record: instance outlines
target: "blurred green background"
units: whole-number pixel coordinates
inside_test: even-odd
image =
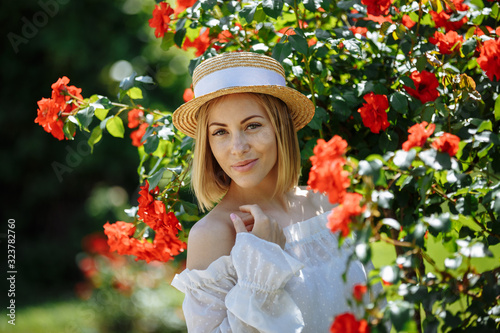
[[[2,142],[0,170],[2,189],[2,217],[0,226],[1,268],[0,300],[1,304],[0,331],[31,332],[143,332],[166,331],[166,327],[172,327],[172,331],[183,331],[179,318],[163,319],[166,315],[156,321],[140,308],[142,303],[159,306],[167,304],[174,311],[179,305],[179,294],[168,285],[170,281],[156,283],[151,295],[143,290],[141,296],[101,292],[85,300],[78,298],[74,288],[86,278],[78,265],[83,256],[82,238],[91,233],[102,233],[102,225],[107,221],[125,220],[123,209],[137,204],[138,180],[136,170],[138,159],[136,148],[132,146],[128,130],[124,140],[108,136],[96,146],[91,157],[85,135],[78,131],[74,141],[58,141],[34,122],[38,99],[50,97],[52,83],[67,75],[71,84],[81,88],[83,97],[100,94],[116,100],[119,80],[132,72],[153,77],[157,85],[144,87],[144,106],[171,111],[182,103],[182,93],[190,83],[187,67],[190,55],[177,49],[166,52],[161,49],[148,23],[154,4],[154,0],[83,0],[3,1],[0,13],[2,34],[1,71],[2,110],[0,116]],[[6,236],[8,219],[15,219],[16,251],[16,281],[15,285],[16,327],[7,323],[6,308],[9,303],[7,277],[7,251]],[[129,266],[135,271],[126,274],[136,277],[143,273],[164,275],[167,281],[174,271],[166,272],[139,264]],[[123,320],[133,313],[142,313],[140,326]],[[108,303],[116,305],[115,311],[103,312],[103,305]],[[145,301],[149,296],[160,300]]]

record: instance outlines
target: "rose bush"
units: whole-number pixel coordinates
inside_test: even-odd
[[[498,331],[500,327],[500,265],[498,260],[500,237],[500,146],[499,131],[500,109],[499,87],[500,73],[500,7],[497,1],[470,0],[388,1],[281,0],[273,1],[205,1],[163,2],[155,6],[150,23],[151,35],[161,38],[161,49],[179,48],[195,52],[189,67],[190,72],[204,59],[226,51],[247,50],[269,54],[284,65],[289,85],[309,96],[317,108],[312,122],[299,132],[303,170],[301,182],[328,195],[331,202],[340,204],[330,213],[328,225],[343,237],[355,234],[355,253],[362,262],[385,260],[371,272],[366,294],[369,298],[364,319],[346,313],[332,320],[332,331],[386,331],[388,322],[398,331]],[[177,219],[186,230],[200,215],[185,190],[189,175],[185,173],[191,153],[191,140],[176,131],[171,124],[171,110],[154,110],[136,104],[143,97],[139,84],[152,84],[152,78],[134,75],[120,82],[118,102],[96,94],[85,99],[65,81],[58,81],[63,89],[55,88],[65,103],[54,97],[40,100],[37,122],[59,139],[72,139],[77,127],[90,132],[89,145],[93,148],[106,131],[114,137],[124,137],[126,120],[129,128],[139,128],[130,134],[140,155],[139,180],[143,187],[139,206],[127,211],[136,222],[112,227],[125,234],[109,240],[123,239],[117,250],[128,244],[142,244],[167,260],[183,249],[183,244],[170,237],[179,231]],[[380,281],[384,284],[384,293],[373,295],[372,286]],[[185,99],[193,98],[190,87],[183,87]],[[359,290],[353,290],[353,303],[358,298]]]

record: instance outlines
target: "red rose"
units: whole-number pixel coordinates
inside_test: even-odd
[[[136,260],[144,260],[148,263],[155,260],[165,262],[171,259],[186,248],[186,244],[180,240],[178,238],[173,230],[163,229],[156,231],[154,241],[150,242],[146,239],[139,240],[133,237],[135,230],[135,226],[131,223],[119,221],[113,224],[106,223],[104,226],[105,233],[108,237],[108,243],[110,247],[110,251],[116,251],[122,255],[133,255],[137,257]]]
[[[84,237],[82,241],[82,246],[85,252],[92,254],[97,254],[107,256],[109,255],[109,246],[106,238],[104,234],[98,233],[94,233]]]
[[[480,50],[480,55],[477,59],[477,63],[486,74],[492,82],[495,78],[498,82],[500,79],[500,39],[490,40],[485,41],[483,45]]]
[[[147,180],[144,185],[140,187],[138,202],[139,203],[138,210],[138,217],[142,220],[150,227],[154,230],[157,231],[164,228],[169,229],[181,229],[180,223],[174,213],[170,212],[167,213],[165,205],[162,201],[154,199],[158,195],[160,191],[158,186],[157,186],[149,192],[149,183]]]
[[[131,133],[130,136],[132,140],[132,145],[138,147],[142,146],[143,145],[145,141],[140,141],[143,139],[142,138],[146,132],[146,127],[147,129],[148,125],[147,123],[142,123],[139,128]]]
[[[414,147],[422,147],[430,136],[434,132],[435,128],[435,124],[428,125],[428,123],[424,121],[423,123],[413,125],[408,131],[410,134],[407,141],[403,143],[402,150],[408,151]]]
[[[366,32],[367,34],[368,30],[366,27],[358,27],[354,26],[348,29],[354,34],[354,35],[359,34],[366,37]]]
[[[342,202],[332,210],[328,217],[328,221],[327,226],[333,232],[341,231],[344,238],[350,233],[349,225],[352,221],[352,217],[358,216],[365,210],[365,206],[361,207],[360,202],[363,196],[357,193],[346,192]]]
[[[328,194],[331,203],[336,203],[342,200],[346,191],[350,184],[349,173],[343,169],[346,162],[343,156],[347,147],[347,142],[337,135],[327,142],[323,139],[319,139],[316,146],[313,150],[314,154],[310,159],[312,163],[308,183],[309,187],[315,191]]]
[[[104,232],[108,238],[108,243],[111,252],[116,251],[121,255],[125,254],[129,254],[131,249],[133,245],[133,238],[131,239],[135,232],[135,227],[132,223],[122,222],[124,221],[119,221],[110,225],[108,221],[104,226]]]
[[[363,297],[363,296],[367,291],[367,286],[363,284],[356,284],[353,288],[353,294],[354,298],[358,301],[362,301]]]
[[[205,28],[203,32],[193,41],[192,41],[188,38],[186,38],[182,46],[182,49],[185,50],[192,47],[196,48],[197,52],[196,50],[195,56],[198,57],[202,55],[207,49],[210,45],[211,41],[209,37],[209,29]]]
[[[393,23],[393,22],[390,16],[384,16],[380,15],[380,16],[369,14],[368,14],[366,18],[363,18],[363,20],[367,20],[372,21],[377,23],[382,24],[385,22],[388,22]]]
[[[455,9],[451,9],[447,4],[445,9],[440,12],[430,11],[432,18],[435,23],[436,27],[444,27],[446,31],[454,31],[460,29],[467,21],[466,15],[459,20],[452,20],[451,15],[456,11],[465,11],[469,10],[469,6],[464,4],[463,5],[463,0],[452,0],[454,5]]]
[[[128,112],[128,127],[130,128],[134,128],[138,126],[139,126],[141,118],[144,116],[144,112],[142,110],[138,109],[133,109]]]
[[[390,6],[391,6],[392,2],[392,0],[362,0],[361,3],[367,6],[367,13],[370,14],[377,16],[384,15],[388,15]]]
[[[357,321],[354,315],[350,313],[342,313],[344,314],[336,315],[335,319],[330,328],[330,333],[369,333],[370,329],[366,320],[362,319],[359,321]]]
[[[435,99],[439,96],[439,92],[437,90],[439,83],[435,75],[427,71],[423,70],[422,72],[414,71],[411,73],[410,77],[413,81],[416,89],[411,88],[407,86],[404,86],[404,89],[412,96],[418,99],[423,103],[436,100]]]
[[[459,137],[449,133],[445,133],[431,144],[437,150],[441,152],[448,153],[451,157],[455,156],[459,149],[460,138]]]
[[[371,132],[379,134],[380,130],[384,130],[389,127],[390,123],[388,122],[388,118],[386,110],[389,108],[389,103],[386,95],[377,95],[371,92],[363,97],[366,102],[362,107],[357,110],[361,115],[363,123],[366,127],[370,128]]]
[[[402,24],[409,29],[410,29],[417,23],[411,19],[409,15],[405,14],[404,14],[402,18]]]
[[[60,140],[66,139],[63,130],[64,125],[63,121],[59,118],[60,106],[52,99],[43,98],[37,102],[38,106],[37,117],[34,122],[42,126],[45,131],[52,134],[55,137]]]
[[[192,7],[197,0],[177,0],[177,6],[175,9],[175,14],[176,16],[180,13],[184,12],[186,9]]]
[[[62,112],[68,113],[74,110],[78,106],[73,103],[67,103],[71,100],[75,98],[82,100],[83,98],[81,94],[82,89],[74,86],[68,86],[70,80],[65,76],[61,77],[55,83],[51,85],[52,91],[52,98],[59,106]]]
[[[183,94],[183,98],[184,102],[188,102],[190,100],[194,98],[194,93],[192,88],[186,88]]]
[[[170,15],[174,14],[174,11],[167,2],[162,2],[158,5],[156,5],[153,11],[153,17],[149,21],[149,25],[151,28],[155,28],[155,35],[157,39],[164,36],[165,32],[168,32],[169,24],[171,20]]]
[[[459,35],[456,31],[450,31],[445,34],[437,31],[433,34],[435,35],[429,39],[429,42],[435,45],[437,45],[441,54],[450,54],[456,52],[460,49],[463,42],[463,37]]]

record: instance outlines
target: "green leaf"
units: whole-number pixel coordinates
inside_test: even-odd
[[[376,191],[376,190],[372,192],[371,200],[375,202],[381,207],[385,209],[389,209],[391,208],[392,200],[394,199],[394,195],[391,192],[387,191]]]
[[[500,95],[498,95],[495,101],[494,112],[495,119],[496,121],[500,120]]]
[[[199,0],[200,3],[203,10],[208,11],[209,11],[217,4],[217,0]]]
[[[477,131],[477,132],[481,132],[485,130],[492,131],[493,131],[492,124],[493,123],[489,120],[484,120],[486,121],[482,121]]]
[[[466,257],[475,258],[491,257],[493,256],[491,252],[486,246],[486,245],[480,242],[474,243],[472,243],[464,239],[459,239],[455,241],[460,248],[459,252]]]
[[[166,33],[165,33],[160,46],[164,51],[168,51],[171,47],[175,45],[174,36],[175,38],[175,33],[174,33],[170,31]]]
[[[415,85],[413,81],[410,77],[406,76],[401,76],[400,79],[401,83],[406,86],[413,89],[416,89]]]
[[[139,99],[143,99],[143,94],[141,89],[137,87],[133,87],[127,91],[127,95],[132,99],[134,100]]]
[[[272,57],[280,63],[282,63],[284,59],[286,59],[292,52],[292,47],[291,43],[283,43],[279,42],[281,43],[276,44],[274,48],[273,47]]]
[[[434,149],[422,150],[418,155],[421,160],[428,166],[436,170],[440,170],[444,169],[448,170],[451,169],[452,163],[451,165],[451,160],[450,156],[446,153],[439,152]]]
[[[148,76],[140,76],[135,78],[136,81],[147,84],[154,84],[154,81],[152,77]]]
[[[275,19],[276,19],[281,15],[283,8],[284,3],[283,0],[263,0],[262,3],[263,8],[265,13],[269,16]]]
[[[404,170],[407,170],[411,165],[413,161],[417,154],[415,149],[410,149],[408,152],[401,150],[396,151],[393,161],[396,166]]]
[[[160,180],[161,180],[164,173],[167,169],[163,167],[152,175],[148,177],[149,188],[148,191],[150,191],[154,189],[158,184]]]
[[[340,9],[347,11],[354,6],[354,5],[359,3],[359,2],[355,0],[350,0],[352,1],[341,1],[337,3],[337,7]]]
[[[427,58],[425,55],[420,57],[417,60],[416,66],[418,71],[421,72],[426,69],[427,63]]]
[[[471,38],[467,40],[462,44],[462,53],[465,55],[467,55],[476,49],[476,40],[473,38]]]
[[[490,12],[490,17],[494,18],[496,20],[498,19],[500,11],[500,5],[497,1],[496,3],[494,3],[491,9],[492,9],[491,14]]]
[[[323,122],[324,124],[328,118],[328,114],[325,109],[324,109],[320,107],[316,107],[315,113],[313,118],[309,124],[307,125],[310,127],[315,130],[319,130],[322,129]]]
[[[144,148],[146,153],[149,154],[151,154],[155,152],[158,147],[160,140],[158,136],[156,135],[151,135],[144,144]]]
[[[82,127],[86,130],[88,130],[88,126],[89,126],[93,119],[94,114],[94,110],[95,110],[93,106],[88,106],[88,107],[77,112],[75,116],[78,120]]]
[[[121,118],[116,116],[112,116],[112,117],[108,119],[105,126],[108,131],[112,136],[122,138],[124,137],[124,133],[125,131],[122,119]]]
[[[91,154],[93,151],[94,145],[98,143],[101,140],[102,136],[102,128],[101,130],[100,126],[96,126],[92,131],[90,136],[88,140],[88,145],[89,145],[91,149]]]
[[[197,205],[187,201],[181,200],[181,204],[184,209],[185,213],[192,216],[194,215],[198,215],[199,214],[198,207]]]
[[[176,45],[180,48],[181,48],[187,31],[186,28],[182,28],[182,29],[176,31],[174,37],[174,41]]]
[[[361,44],[359,40],[355,39],[348,39],[343,42],[344,46],[349,52],[355,56],[361,53],[362,49],[361,48]]]
[[[189,72],[192,77],[193,73],[193,72],[196,67],[201,63],[202,59],[201,55],[200,57],[192,59],[191,59],[189,64],[188,67]]]
[[[379,141],[379,146],[384,153],[388,151],[393,151],[398,148],[397,147],[399,144],[398,137],[397,133],[391,130],[387,130],[380,134]]]
[[[390,95],[389,100],[392,107],[395,111],[401,114],[407,114],[408,110],[408,97],[402,93],[396,91],[396,92]]]
[[[109,109],[104,109],[98,108],[97,110],[96,108],[94,113],[97,118],[102,121],[103,120],[105,119],[109,111]]]
[[[74,123],[70,121],[68,121],[64,124],[63,128],[63,132],[65,136],[68,140],[74,140],[74,136],[76,129],[76,127]]]
[[[253,21],[255,13],[257,6],[258,5],[254,3],[250,3],[250,4],[245,5],[238,14],[240,18],[242,18],[247,22],[245,23],[249,24]]]
[[[133,72],[130,76],[123,79],[121,81],[119,85],[119,87],[120,89],[125,91],[128,90],[134,86],[134,82],[135,78],[137,75],[137,73]]]
[[[315,12],[321,5],[322,0],[303,0],[304,7],[308,10],[312,12]]]
[[[450,215],[449,213],[445,213],[438,216],[433,215],[429,217],[425,217],[424,220],[429,226],[431,230],[433,230],[437,232],[447,232],[449,231],[451,227],[451,222]]]
[[[470,195],[472,194],[467,193],[464,197],[460,197],[457,199],[455,207],[460,214],[465,215],[471,215],[471,213],[476,212],[478,208],[478,199],[474,196]]]
[[[294,35],[290,35],[288,38],[293,48],[299,53],[307,56],[308,54],[309,48],[308,43],[306,38],[298,34]]]
[[[384,225],[387,225],[394,229],[398,231],[402,228],[401,227],[400,223],[396,220],[392,218],[385,218],[381,220]]]
[[[369,244],[363,243],[359,243],[361,244],[357,244],[355,248],[355,252],[358,259],[363,263],[367,263],[371,258],[371,248]]]
[[[385,266],[383,267],[382,267],[380,272],[380,276],[384,281],[388,283],[393,284],[397,283],[399,280],[399,268],[396,266]]]
[[[409,326],[411,326],[414,310],[412,305],[408,302],[402,300],[393,301],[389,302],[387,306],[389,313],[389,317],[396,331],[399,332],[408,331]]]
[[[462,258],[461,256],[457,256],[453,258],[446,258],[444,261],[444,266],[449,269],[455,270],[459,268],[462,262]]]
[[[267,16],[264,10],[259,6],[257,6],[254,16],[254,20],[259,23],[263,22],[266,20]],[[262,29],[261,31],[263,31]]]
[[[474,139],[477,141],[481,142],[494,143],[495,145],[499,145],[500,144],[500,140],[497,134],[495,134],[489,131],[482,131],[482,132],[475,135],[474,134]]]
[[[318,40],[326,40],[331,37],[331,33],[325,30],[320,29],[316,29],[315,32],[315,36],[316,36]]]
[[[374,177],[378,176],[379,171],[383,165],[381,161],[377,159],[370,161],[369,162],[365,160],[360,161],[358,165],[358,171],[359,175],[366,175]]]

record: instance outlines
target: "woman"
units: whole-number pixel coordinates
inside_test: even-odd
[[[247,52],[225,54],[203,61],[193,72],[193,84],[196,98],[181,106],[173,115],[174,126],[196,139],[192,175],[192,185],[201,207],[211,212],[194,225],[189,234],[187,254],[187,269],[175,277],[172,284],[186,294],[183,307],[189,332],[327,332],[334,316],[344,312],[361,310],[351,308],[353,286],[366,280],[364,268],[359,262],[351,261],[348,266],[347,283],[342,279],[351,251],[346,245],[338,247],[337,237],[326,228],[327,214],[332,207],[325,196],[297,187],[300,168],[300,156],[296,132],[308,123],[314,114],[314,106],[303,94],[285,86],[285,74],[282,66],[270,57]]]

